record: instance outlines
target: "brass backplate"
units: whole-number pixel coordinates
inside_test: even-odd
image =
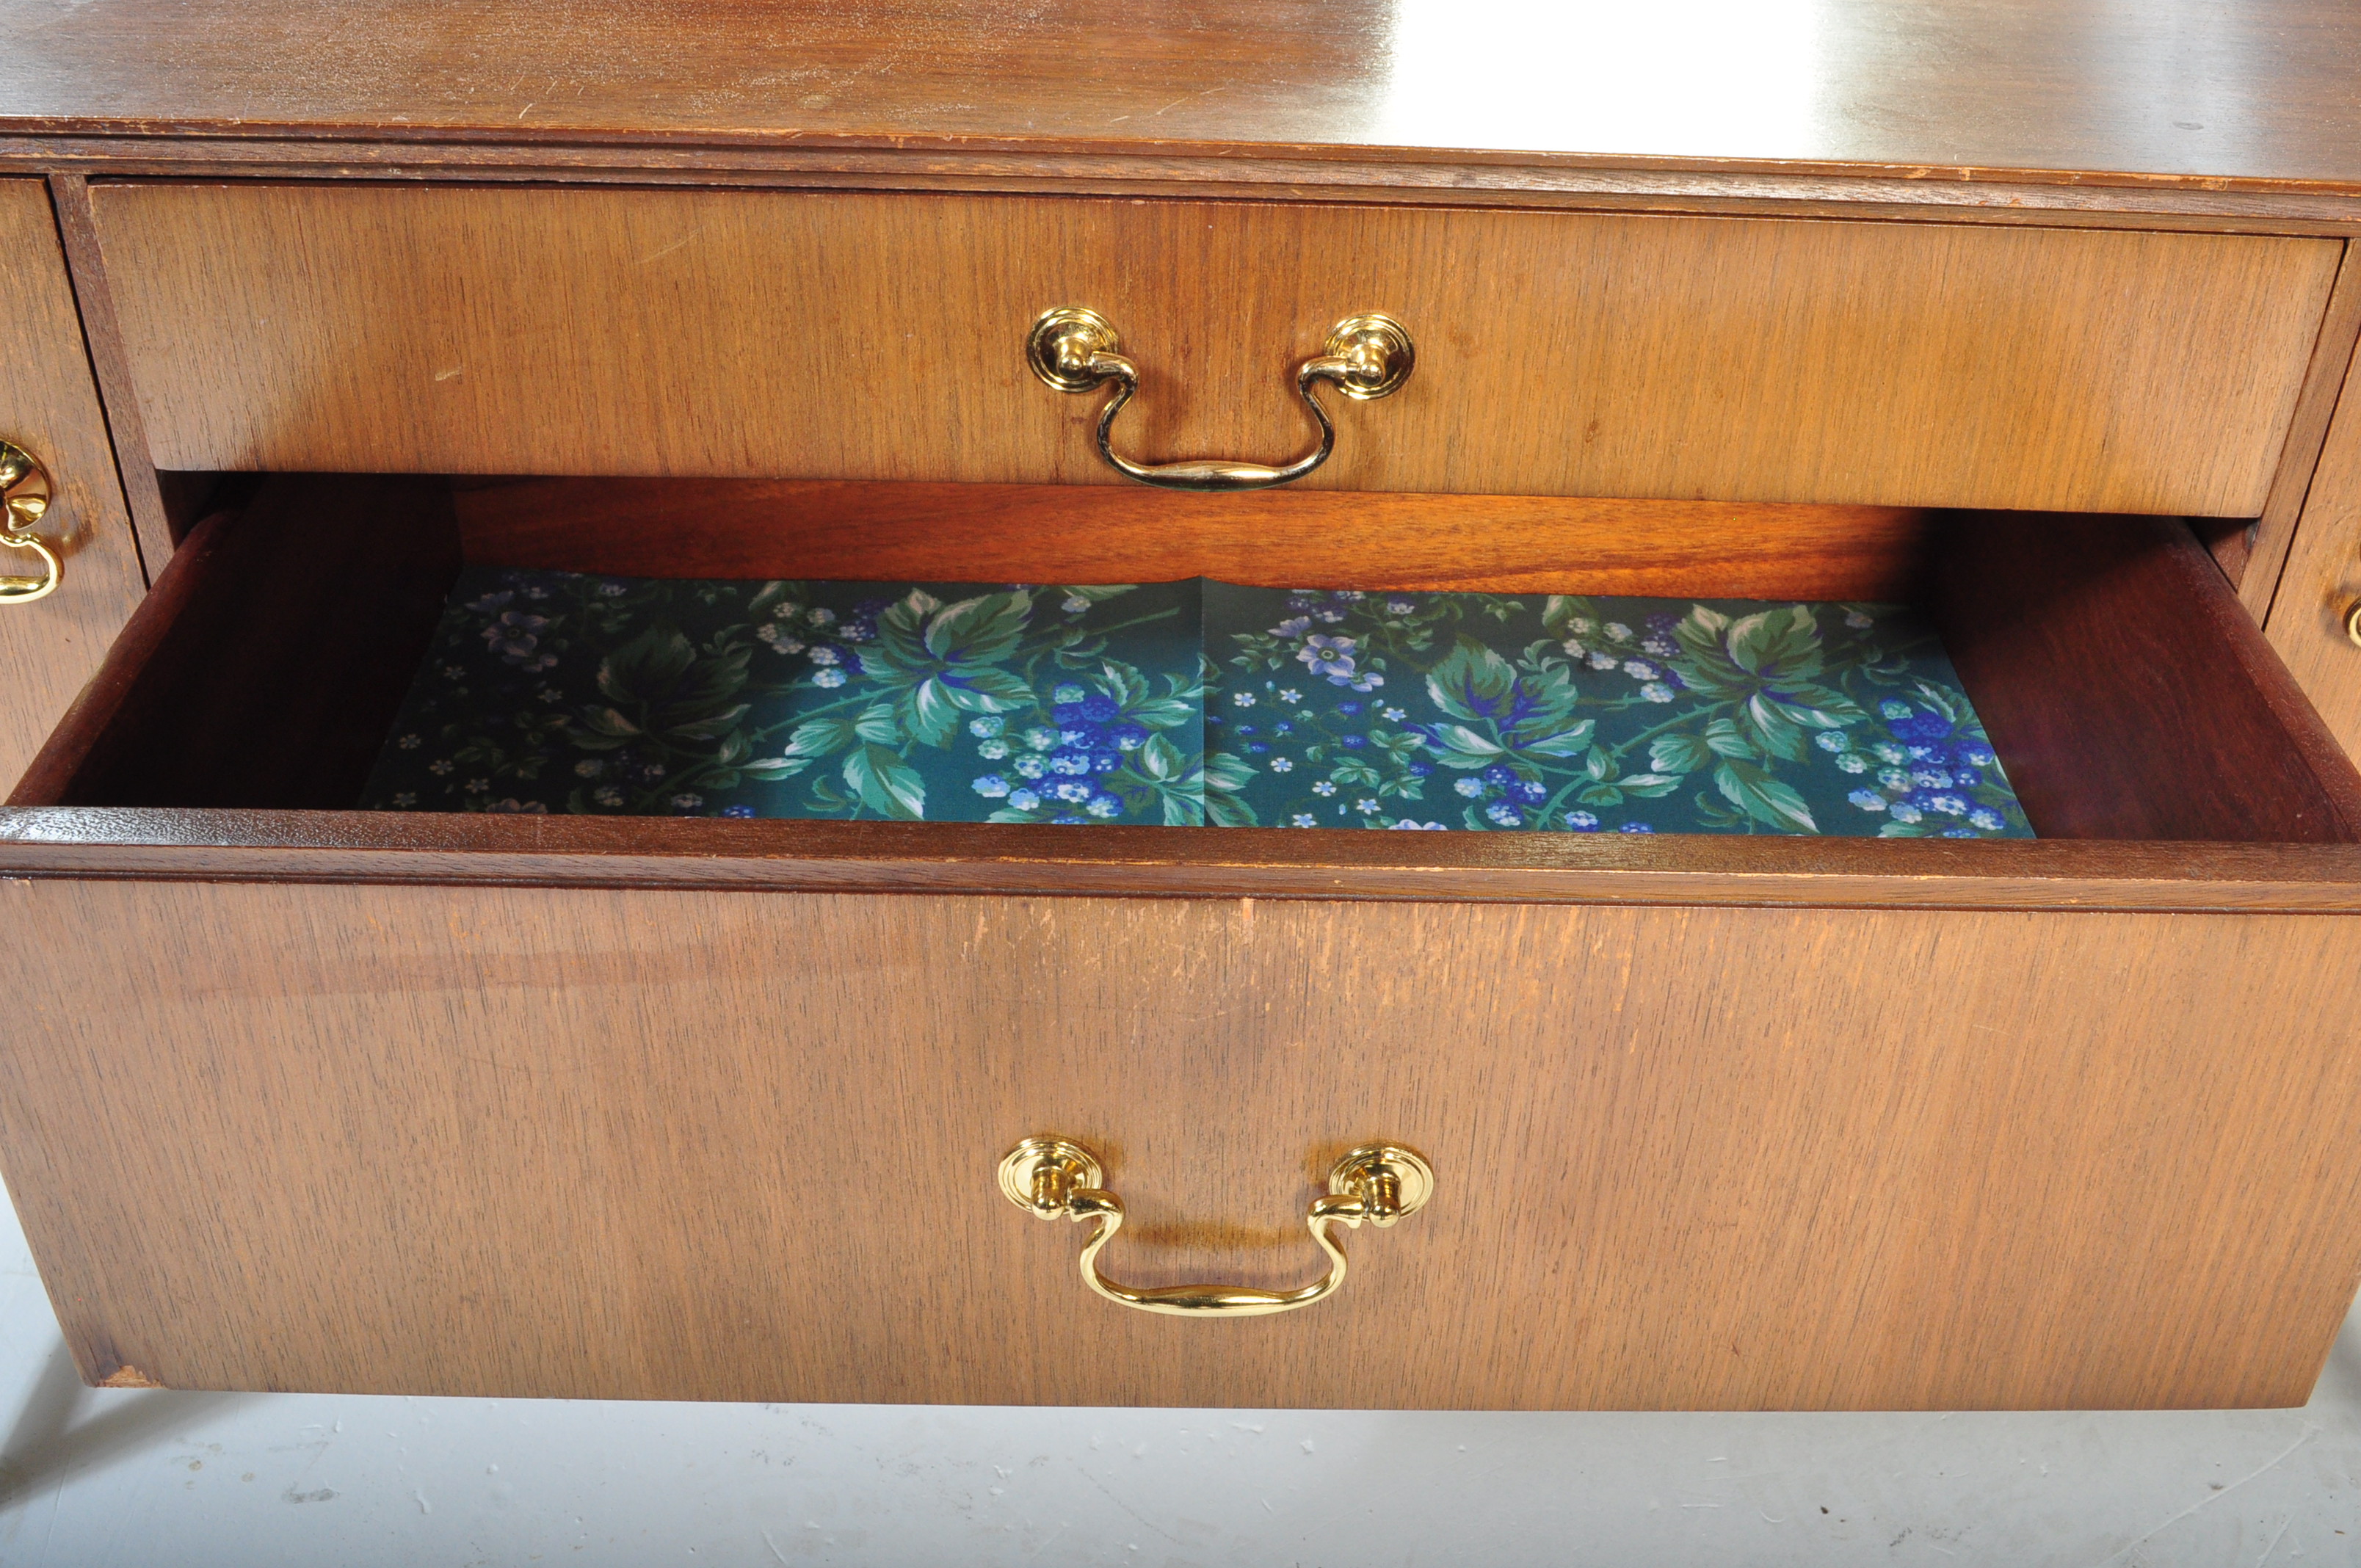
[[[1020,1143],[999,1162],[997,1176],[1000,1189],[1011,1202],[1032,1212],[1036,1177],[1043,1168],[1064,1164],[1071,1173],[1071,1188],[1097,1189],[1104,1184],[1104,1171],[1097,1158],[1080,1146],[1057,1137],[1030,1137]]]
[[[1032,326],[1027,344],[1027,361],[1036,377],[1060,392],[1078,393],[1100,385],[1101,378],[1072,367],[1096,353],[1114,353],[1119,346],[1117,334],[1108,322],[1093,311],[1081,307],[1057,307],[1044,313]]]
[[[1416,349],[1407,329],[1392,318],[1378,313],[1363,313],[1338,322],[1323,345],[1327,356],[1371,359],[1382,367],[1382,373],[1371,382],[1349,378],[1335,383],[1346,397],[1358,400],[1374,400],[1389,395],[1408,380],[1414,366]]]
[[[1369,1176],[1382,1172],[1393,1176],[1398,1185],[1400,1214],[1405,1216],[1420,1210],[1433,1195],[1435,1180],[1431,1166],[1414,1151],[1389,1143],[1356,1147],[1337,1161],[1329,1175],[1328,1187],[1332,1195],[1342,1196],[1353,1193]]]

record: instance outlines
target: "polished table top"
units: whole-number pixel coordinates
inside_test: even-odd
[[[0,136],[410,137],[510,146],[616,142],[1270,157],[1786,171],[1879,171],[1904,178],[2148,176],[2170,185],[2286,185],[2361,193],[2361,7],[2345,0],[1702,0],[1651,6],[1602,0],[235,0],[199,5],[177,0],[0,0]]]

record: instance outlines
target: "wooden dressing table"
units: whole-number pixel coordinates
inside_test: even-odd
[[[2361,1277],[2361,391],[2340,401],[2361,327],[2361,15],[2334,2],[1756,4],[1719,17],[1372,0],[1183,5],[0,5],[0,268],[19,334],[0,432],[40,465],[17,485],[0,818],[0,1160],[82,1374],[113,1386],[663,1398],[1483,1408],[1804,1409],[2291,1405],[2305,1399]],[[461,561],[659,575],[1255,583],[1922,601],[1934,615],[2042,839],[2012,843],[522,817],[345,810]],[[1103,455],[1279,465],[1313,439],[1296,371],[1306,368],[1334,455],[1286,488],[1190,495],[1130,483]],[[1067,345],[1072,396],[1027,366],[1028,332],[1054,306],[1093,311],[1106,334]],[[1416,369],[1381,399],[1348,331],[1367,312],[1399,323]],[[1097,422],[1120,351],[1139,394],[1100,440]]]

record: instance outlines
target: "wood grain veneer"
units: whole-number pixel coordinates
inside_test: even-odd
[[[2361,651],[2348,637],[2342,623],[2348,609],[2361,599],[2361,362],[2349,373],[2305,502],[2301,523],[2266,624],[2269,641],[2347,752],[2361,758]]]
[[[1087,302],[1117,323],[1146,382],[1120,433],[1134,452],[1276,456],[1308,439],[1290,372],[1344,313],[1384,307],[1420,334],[1419,371],[1395,398],[1344,411],[1338,456],[1306,483],[1316,488],[2145,511],[2250,518],[2264,506],[2342,248],[2321,239],[1257,204],[824,193],[131,184],[93,187],[97,225],[153,459],[167,467],[1115,482],[1088,440],[1096,399],[1049,392],[1021,364],[1023,330],[1049,303]]]
[[[2204,551],[2180,521],[1989,514],[1957,521],[1939,535],[1930,605],[1945,645],[2037,831],[2046,836],[2334,842],[2361,840],[2361,778]]]
[[[50,172],[48,182],[87,346],[89,367],[106,412],[107,428],[115,451],[115,466],[145,569],[150,578],[161,571],[178,540],[170,524],[165,497],[147,442],[93,220],[87,180],[75,171]]]
[[[2361,254],[2348,242],[2271,487],[2259,517],[2250,530],[2229,534],[2237,548],[2215,552],[2257,625],[2268,620],[2322,455],[2330,422],[2361,334]]]
[[[2347,914],[2361,912],[2361,846],[2050,839],[1971,843],[1727,836],[1402,835],[1340,830],[1070,828],[866,822],[742,821],[72,806],[27,803],[0,809],[0,876],[26,878],[862,893],[1106,895],[1438,902],[1990,910]]]
[[[54,938],[54,959],[17,978],[16,1021],[0,1050],[0,1149],[79,1367],[173,1386],[490,1396],[1345,1407],[1798,1409],[2298,1405],[2309,1395],[2361,1266],[2361,1157],[2345,1090],[2361,1063],[2350,1017],[2361,923],[2323,918],[944,898],[41,881],[0,883],[0,919]],[[1149,1283],[1206,1274],[1279,1286],[1312,1266],[1299,1216],[1316,1176],[1346,1144],[1381,1135],[1418,1146],[1441,1173],[1437,1199],[1411,1222],[1350,1239],[1355,1275],[1336,1299],[1303,1313],[1234,1323],[1150,1319],[1090,1298],[1074,1274],[1078,1229],[1031,1222],[997,1193],[992,1165],[1017,1137],[1050,1130],[1093,1144],[1135,1216],[1109,1263]]]
[[[23,772],[84,683],[93,675],[146,588],[138,552],[126,515],[104,414],[98,401],[48,192],[38,180],[0,180],[0,297],[9,303],[11,341],[8,373],[0,379],[0,434],[37,455],[50,475],[54,500],[38,533],[64,557],[60,587],[49,598],[0,609],[0,665],[7,671],[7,694],[0,703],[0,780],[13,781]],[[0,573],[27,574],[39,569],[27,552],[0,551]]]
[[[1476,5],[1436,0],[1197,0],[1184,7],[1053,0],[885,0],[851,9],[823,0],[680,0],[657,7],[593,0],[549,13],[437,0],[401,8],[264,0],[193,10],[159,0],[99,0],[61,11],[38,0],[12,0],[0,23],[14,45],[0,66],[0,131],[101,134],[121,159],[175,137],[299,145],[330,136],[396,138],[412,162],[477,151],[655,144],[697,151],[905,149],[922,158],[990,151],[1005,166],[1140,157],[1196,163],[1218,180],[1275,159],[1381,165],[1380,179],[1413,179],[1429,163],[1455,181],[1565,167],[1876,173],[1897,186],[2121,186],[2361,190],[2361,18],[2338,0],[2153,0],[2135,13],[2103,0],[1937,0],[1693,8]]]
[[[1102,487],[850,482],[577,478],[461,486],[452,499],[465,554],[472,564],[651,576],[1090,582],[1162,581],[1202,576],[1239,584],[1506,592],[1676,594],[1709,578],[1726,596],[1900,601],[1916,594],[1926,573],[1929,514],[1912,509],[1274,490],[1202,497],[1137,486]]]

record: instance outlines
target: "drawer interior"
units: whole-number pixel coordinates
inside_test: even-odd
[[[2213,559],[2180,520],[1854,507],[1281,492],[1213,498],[1105,488],[642,479],[466,480],[283,474],[248,480],[192,530],[105,670],[16,789],[15,806],[344,811],[357,797],[462,563],[670,577],[1145,582],[1201,576],[1247,585],[1915,602],[1931,615],[2037,833],[2044,839],[2314,844],[2361,840],[2361,783],[2241,609]],[[727,827],[791,836],[815,824],[775,821]],[[1195,837],[1201,828],[1123,829]]]

